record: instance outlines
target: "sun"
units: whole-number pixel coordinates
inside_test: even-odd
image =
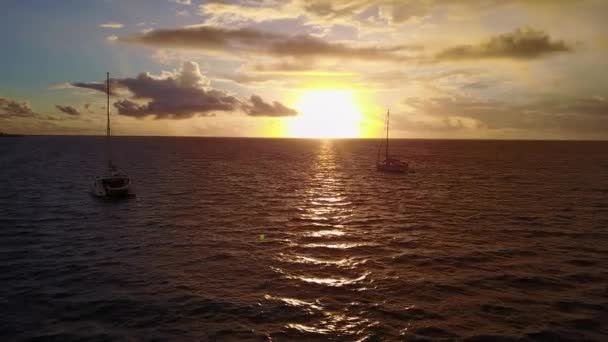
[[[298,101],[296,107],[300,114],[299,116],[291,118],[288,124],[288,132],[290,137],[313,138],[354,138],[360,136],[360,130],[362,115],[356,104],[353,92],[349,90],[321,89],[309,90],[304,92]]]

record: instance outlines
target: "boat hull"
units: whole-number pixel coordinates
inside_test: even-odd
[[[378,162],[376,166],[377,166],[377,170],[382,172],[401,173],[406,173],[408,170],[408,164],[406,163],[401,162],[397,163]]]
[[[102,198],[122,198],[134,196],[133,195],[131,183],[129,178],[124,176],[109,176],[107,177],[97,177],[91,186],[91,192],[94,196]]]

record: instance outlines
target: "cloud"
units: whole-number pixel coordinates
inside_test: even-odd
[[[77,116],[81,115],[81,112],[79,110],[72,106],[66,105],[68,106],[56,105],[56,108],[62,112],[69,115],[73,116]]]
[[[559,105],[552,110],[558,110],[562,112],[579,113],[587,115],[591,115],[601,117],[608,119],[608,100],[604,97],[598,96],[593,97],[579,98],[565,103],[558,103]]]
[[[111,36],[107,36],[106,39],[109,42],[114,42],[118,40],[118,37],[115,35],[109,35]]]
[[[327,42],[318,38],[307,36],[296,36],[276,42],[269,47],[270,54],[278,56],[305,57],[332,57],[344,59],[377,60],[383,60],[404,61],[409,57],[396,54],[396,52],[412,49],[408,46],[378,47],[355,47],[344,44]]]
[[[100,24],[99,27],[104,28],[117,29],[119,29],[125,26],[121,23],[115,22],[105,22],[107,23]]]
[[[165,48],[180,48],[229,53],[241,52],[249,54],[262,54],[277,57],[288,57],[307,58],[324,57],[346,59],[403,61],[410,57],[401,53],[419,49],[421,47],[404,45],[384,47],[372,46],[362,47],[330,42],[317,38],[305,35],[290,36],[276,33],[272,33],[249,29],[228,29],[206,26],[198,27],[154,30],[144,34],[136,34],[118,39],[123,42],[142,44],[150,46]]]
[[[28,102],[19,102],[15,100],[8,98],[4,97],[0,97],[0,119],[7,119],[10,127],[10,120],[15,118],[19,118],[32,119],[37,122],[57,121],[58,119],[52,116],[46,114],[42,114],[34,111],[33,110]]]
[[[180,70],[173,73],[166,72],[159,76],[154,76],[147,73],[140,74],[135,78],[127,78],[115,80],[118,86],[127,90],[132,94],[132,98],[118,101],[115,105],[121,115],[137,117],[153,116],[158,119],[178,119],[189,118],[195,115],[207,115],[216,111],[234,111],[238,109],[239,103],[237,98],[221,90],[209,88],[209,80],[201,74],[198,64],[194,62],[185,62]],[[143,100],[149,101],[144,104],[136,103]]]
[[[110,81],[113,94],[118,95],[127,94],[127,98],[123,98],[114,103],[119,114],[139,118],[151,116],[157,119],[184,119],[196,116],[207,116],[212,115],[216,112],[244,112],[249,115],[256,116],[269,116],[294,115],[292,110],[277,102],[270,105],[255,95],[249,100],[242,100],[222,90],[211,88],[209,79],[202,74],[198,64],[194,62],[184,62],[181,68],[173,72],[164,72],[159,75],[152,75],[148,73],[142,73],[134,78],[113,79]],[[101,83],[72,83],[73,86],[105,92],[105,85]]]
[[[255,63],[250,67],[252,71],[259,72],[269,72],[273,73],[280,72],[299,72],[308,71],[314,69],[316,65],[312,61],[307,62],[302,60],[295,60],[291,59],[289,60],[281,60],[276,62],[268,63]]]
[[[38,114],[33,111],[29,103],[25,102],[20,102],[4,97],[0,97],[0,118],[17,117],[36,117]]]
[[[147,22],[143,21],[145,22],[140,22],[136,24],[137,27],[148,26],[155,26],[158,24],[154,22]]]
[[[432,8],[429,2],[417,1],[397,1],[380,7],[379,16],[390,24],[398,24],[407,22],[415,18],[419,18],[428,15]]]
[[[576,2],[566,0],[538,1],[520,0],[362,0],[266,0],[244,1],[208,0],[199,6],[200,15],[205,17],[205,23],[215,25],[222,25],[232,27],[243,24],[288,19],[303,19],[306,23],[330,26],[338,24],[358,27],[367,26],[383,27],[387,25],[399,25],[435,15],[441,16],[446,13],[470,18],[482,13],[501,7],[514,6],[527,9],[539,7],[544,10],[554,8],[562,9],[566,6],[571,6],[575,9],[583,4],[593,1],[583,0]]]
[[[84,106],[84,108],[87,112],[92,113],[93,113],[92,106],[92,104],[90,103],[85,103]]]
[[[249,101],[250,103],[245,105],[245,111],[248,115],[253,116],[268,116],[273,117],[294,116],[299,113],[295,110],[291,109],[276,101],[271,104],[264,101],[261,97],[256,95],[252,95]]]
[[[304,11],[310,15],[326,19],[331,20],[343,17],[349,17],[362,12],[369,7],[375,6],[380,2],[355,0],[336,2],[321,0],[312,0],[308,1],[297,2]]]
[[[215,78],[221,81],[230,81],[241,84],[254,84],[259,83],[272,82],[277,80],[277,75],[261,74],[255,74],[239,72],[234,73],[227,73]]]
[[[403,0],[345,0],[339,1],[317,0],[290,0],[284,1],[264,0],[238,3],[221,0],[212,0],[200,5],[200,13],[208,18],[208,23],[220,23],[259,22],[272,20],[305,17],[308,22],[319,24],[343,24],[358,25],[363,24],[368,25],[374,23],[373,17],[383,25],[387,23],[404,23],[411,19],[427,15],[435,5],[435,1]]]
[[[71,84],[67,82],[63,82],[61,83],[52,84],[49,88],[51,90],[60,90],[73,88]]]
[[[71,84],[69,85],[73,87],[89,89],[104,92],[105,94],[107,87],[106,82],[102,83],[93,83],[79,82],[69,83]],[[116,87],[116,83],[111,80],[110,82],[111,88],[111,89],[110,93],[113,95],[117,95],[115,91]]]
[[[443,97],[424,99],[408,99],[404,102],[412,108],[411,113],[419,114],[437,119],[444,123],[444,128],[457,129],[464,129],[513,130],[528,131],[541,135],[547,132],[567,133],[570,137],[582,134],[592,134],[596,137],[602,135],[604,139],[608,138],[608,101],[603,97],[589,97],[569,98],[565,99],[556,95],[546,99],[538,99],[524,103],[511,103],[464,97]],[[402,123],[401,128],[412,128]]]
[[[529,59],[538,58],[546,55],[573,51],[574,48],[562,41],[556,41],[551,39],[547,33],[530,28],[519,28],[513,32],[497,35],[478,45],[461,45],[448,48],[440,52],[436,56],[436,60],[459,60],[482,59],[498,58]]]
[[[172,2],[183,5],[191,5],[191,0],[170,0],[170,2]]]
[[[206,22],[210,24],[217,22],[234,22],[251,21],[258,22],[270,20],[289,18],[296,18],[303,11],[296,11],[293,7],[290,1],[278,2],[271,0],[261,0],[257,2],[236,3],[219,0],[212,0],[199,5],[200,15],[207,17]]]

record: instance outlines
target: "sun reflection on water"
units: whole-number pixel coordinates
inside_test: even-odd
[[[296,323],[291,323],[287,324],[287,327],[301,332],[325,335],[339,333],[350,335],[354,335],[361,334],[363,329],[370,328],[379,324],[379,323],[359,316],[349,315],[339,312],[324,312],[324,317],[320,322],[318,326],[314,326]],[[367,340],[364,338],[357,341],[362,341]]]
[[[287,256],[281,253],[279,259],[282,261],[292,263],[310,264],[315,265],[330,265],[340,267],[354,267],[360,264],[364,264],[367,260],[366,259],[358,260],[354,258],[345,258],[334,260],[325,259],[310,257],[311,256],[295,255]]]
[[[322,310],[323,308],[322,306],[317,303],[313,303],[293,298],[281,297],[275,297],[271,295],[267,294],[264,297],[265,299],[270,300],[280,301],[290,306],[298,307],[302,307],[310,309],[318,310]]]
[[[341,236],[345,235],[345,232],[341,230],[335,229],[330,229],[328,230],[324,230],[308,232],[303,234],[304,236],[317,237]]]
[[[299,245],[299,246],[307,248],[320,248],[341,249],[348,249],[360,247],[371,246],[375,246],[378,244],[368,243],[361,243],[349,242],[347,243],[313,243],[303,244]]]
[[[369,276],[370,272],[366,272],[357,278],[352,279],[350,278],[339,278],[321,277],[317,277],[297,276],[287,275],[287,278],[291,279],[295,279],[303,281],[307,283],[312,283],[321,285],[325,285],[333,287],[340,287],[355,284],[365,279]]]
[[[337,158],[341,158],[331,140],[321,141],[319,153],[316,162],[312,166],[308,186],[304,193],[304,199],[295,214],[288,222],[292,227],[289,241],[285,244],[286,249],[277,252],[276,259],[280,263],[270,268],[277,273],[287,282],[298,288],[303,285],[325,287],[338,291],[357,292],[370,290],[369,284],[373,282],[370,271],[361,270],[360,266],[368,261],[365,257],[357,256],[356,248],[363,247],[373,247],[377,245],[367,241],[359,234],[350,230],[347,223],[352,217],[354,206],[348,195],[345,178],[338,167]],[[300,298],[286,297],[276,294],[264,296],[266,300],[278,301],[290,306],[298,308],[322,317],[313,322],[286,322],[286,328],[305,333],[313,333],[323,335],[336,333],[351,336],[358,336],[367,328],[378,323],[362,317],[363,313],[354,312],[342,303],[325,305],[322,298]]]

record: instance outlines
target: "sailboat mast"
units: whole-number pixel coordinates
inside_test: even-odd
[[[389,140],[389,129],[390,115],[389,110],[387,110],[386,129],[386,153],[385,151],[386,156],[386,160],[390,159],[389,158],[389,146],[388,148]]]
[[[106,147],[106,156],[108,164],[108,171],[111,175],[113,171],[113,167],[111,159],[111,148],[110,143],[111,145],[110,137],[111,133],[110,126],[110,85],[109,72],[107,72],[107,81],[106,85],[107,97],[107,104],[106,102],[107,108],[107,124]]]
[[[107,72],[107,88],[107,107],[106,105],[107,111],[107,135],[109,138],[110,134],[110,110],[109,106],[110,100],[110,87],[109,72]]]

